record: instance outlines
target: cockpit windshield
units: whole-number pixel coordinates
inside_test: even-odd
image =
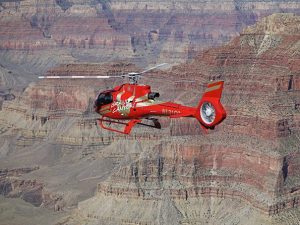
[[[98,97],[95,102],[95,106],[101,106],[112,103],[113,102],[113,98],[112,93],[114,91],[105,91],[107,92],[103,92],[98,95]]]

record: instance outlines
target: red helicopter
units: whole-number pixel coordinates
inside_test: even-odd
[[[139,85],[138,80],[144,73],[162,66],[167,65],[164,63],[138,73],[134,72],[116,76],[41,76],[38,78],[56,79],[63,78],[71,78],[75,79],[79,78],[102,78],[127,77],[129,78],[129,82],[116,87],[111,90],[107,90],[103,92],[99,93],[94,105],[94,110],[102,116],[98,121],[100,126],[104,129],[124,134],[130,134],[133,127],[137,124],[153,127],[158,129],[162,128],[158,120],[155,116],[168,116],[169,118],[194,117],[200,122],[200,124],[205,130],[212,129],[226,118],[226,113],[220,101],[224,83],[223,81],[219,81],[208,84],[207,88],[203,96],[199,102],[198,106],[194,107],[186,106],[171,102],[163,102],[157,99],[160,95],[159,93],[151,91],[151,87],[148,85]],[[125,125],[123,130],[114,129],[103,124],[105,122]],[[152,120],[153,125],[142,123],[142,119]]]

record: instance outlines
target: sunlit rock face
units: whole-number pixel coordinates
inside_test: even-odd
[[[299,17],[292,14],[276,14],[259,20],[255,25],[245,28],[240,35],[222,47],[213,48],[198,54],[192,62],[174,67],[167,71],[152,71],[141,82],[151,84],[152,90],[160,92],[162,100],[170,100],[196,106],[209,80],[223,79],[225,83],[222,101],[228,116],[222,124],[205,134],[194,118],[173,119],[161,118],[162,130],[136,126],[129,137],[102,130],[95,123],[98,115],[93,113],[93,102],[99,90],[105,90],[124,82],[119,80],[62,80],[58,82],[54,80],[44,80],[33,83],[26,88],[22,95],[11,101],[4,101],[0,115],[2,138],[0,164],[6,169],[0,183],[7,191],[3,194],[24,198],[33,204],[64,209],[80,202],[76,211],[71,214],[66,223],[71,225],[85,221],[102,223],[123,224],[129,223],[154,224],[153,217],[167,224],[185,223],[193,224],[223,220],[228,224],[253,216],[246,224],[262,223],[267,224],[285,224],[285,219],[292,215],[286,222],[295,222],[298,217],[299,181],[298,177],[299,159],[299,77],[299,22]],[[139,70],[132,64],[123,62],[108,64],[91,64],[81,63],[61,65],[48,70],[47,75],[103,75],[116,74]],[[8,179],[14,172],[13,168],[20,167],[18,162],[22,162],[22,171],[28,168],[35,168],[25,173],[17,173],[18,179]],[[142,216],[134,216],[137,210],[144,212]],[[227,218],[236,210],[241,211],[233,217]],[[110,202],[108,207],[103,202]]]
[[[297,224],[299,199],[299,104],[299,16],[281,14],[264,17],[275,12],[298,12],[300,7],[298,1],[250,1],[165,2],[127,1],[0,1],[0,89],[1,93],[0,130],[0,180],[1,194],[7,197],[19,197],[32,204],[60,211],[79,205],[77,210],[68,217],[67,224],[80,224],[84,221],[103,224],[202,224],[217,223],[233,224],[250,217],[245,224]],[[160,92],[162,100],[169,100],[196,106],[209,80],[221,79],[226,81],[222,101],[229,117],[216,129],[205,134],[194,119],[161,119],[163,129],[159,130],[136,126],[130,136],[123,136],[100,129],[96,122],[98,115],[93,112],[93,102],[98,92],[118,85],[124,81],[114,80],[66,81],[37,81],[37,75],[107,75],[126,72],[137,71],[146,65],[161,62],[179,63],[187,60],[191,62],[173,67],[170,71],[149,73],[141,82],[151,85],[153,90]],[[122,63],[103,64],[104,62],[122,60]],[[274,219],[264,215],[280,214]],[[211,50],[210,46],[222,46]],[[238,211],[235,217],[228,216]]]
[[[239,199],[255,208],[263,215],[278,215],[264,223],[277,224],[288,223],[286,210],[299,207],[299,180],[297,172],[299,165],[299,102],[299,60],[300,18],[292,14],[277,14],[262,19],[258,23],[243,30],[239,36],[226,45],[203,52],[191,63],[173,68],[169,75],[177,80],[176,87],[177,94],[189,100],[191,104],[196,104],[195,98],[191,98],[188,94],[201,95],[194,87],[209,80],[220,79],[226,81],[222,101],[228,113],[226,120],[214,131],[210,131],[208,135],[199,135],[198,124],[184,119],[170,122],[170,138],[166,136],[150,150],[144,151],[133,162],[117,171],[107,180],[98,184],[98,192],[95,197],[79,204],[79,208],[82,215],[102,221],[110,220],[135,222],[139,219],[125,215],[118,217],[112,213],[108,216],[101,213],[101,202],[113,198],[124,207],[128,205],[144,204],[163,206],[169,200],[178,211],[168,214],[173,222],[178,218],[191,224],[201,221],[205,216],[199,219],[196,214],[187,214],[196,207],[191,203],[208,196],[213,203],[215,198]],[[153,222],[148,214],[143,214],[141,221],[147,224]],[[299,218],[298,210],[290,211],[292,217]],[[216,210],[214,216],[208,220],[212,223],[219,214]],[[245,219],[244,215],[238,214],[230,218]],[[263,221],[262,217],[256,215],[256,219]],[[121,210],[122,206],[118,205],[117,210]],[[128,210],[129,216],[134,211]],[[252,224],[253,220],[244,223]],[[94,206],[100,206],[100,211]]]
[[[130,59],[143,65],[161,62],[179,63],[191,59],[201,50],[227,42],[238,34],[244,27],[255,23],[258,19],[276,12],[299,12],[299,3],[295,1],[235,1],[231,0],[223,1],[163,1],[123,1],[117,0],[101,1],[44,0],[42,1],[27,0],[23,1],[1,1],[0,10],[0,48],[6,50],[39,51],[43,50],[64,49],[64,53],[75,58],[75,60],[88,60],[97,61],[101,60]]]

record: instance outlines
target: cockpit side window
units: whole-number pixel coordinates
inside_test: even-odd
[[[100,106],[112,103],[113,101],[113,97],[111,92],[107,92],[105,93],[100,93],[95,103],[96,106]]]

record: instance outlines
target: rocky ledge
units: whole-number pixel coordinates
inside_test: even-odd
[[[116,199],[128,199],[126,204],[141,202],[163,204],[168,197],[178,212],[172,216],[181,216],[181,222],[188,220],[188,224],[196,223],[197,219],[196,215],[187,215],[187,209],[181,208],[182,201],[186,203],[191,211],[194,206],[190,202],[203,197],[226,199],[239,199],[255,208],[260,212],[266,215],[278,215],[273,222],[281,224],[287,210],[299,207],[300,189],[300,183],[298,171],[299,165],[299,125],[300,121],[298,104],[299,94],[299,40],[300,34],[299,25],[300,21],[299,17],[292,14],[275,14],[259,21],[256,25],[246,28],[239,36],[223,47],[216,48],[203,52],[191,63],[173,68],[170,74],[172,78],[177,78],[176,95],[189,100],[191,104],[195,104],[196,99],[189,96],[200,95],[197,91],[190,89],[196,84],[204,84],[210,80],[221,79],[225,81],[224,93],[222,101],[228,113],[227,119],[218,127],[207,135],[199,135],[199,131],[195,128],[197,124],[190,124],[183,120],[172,121],[170,125],[170,137],[165,137],[150,150],[144,151],[133,162],[117,171],[107,180],[98,184],[98,193],[95,197],[80,204],[80,212],[84,215],[97,220],[109,220],[96,209],[87,205],[92,204],[96,205],[112,197]],[[299,218],[295,209],[293,217]],[[143,224],[153,224],[149,220]],[[128,218],[130,222],[136,221]]]
[[[205,51],[198,55],[193,62],[174,67],[170,71],[150,73],[142,82],[151,84],[152,88],[160,92],[163,100],[170,100],[196,106],[209,80],[221,79],[225,81],[224,93],[222,100],[228,115],[227,119],[214,130],[205,135],[201,130],[196,120],[190,119],[163,120],[163,129],[154,131],[149,128],[135,128],[131,136],[123,136],[100,130],[95,123],[96,116],[92,111],[92,103],[99,89],[108,89],[121,82],[116,80],[106,81],[41,81],[30,85],[23,94],[12,101],[5,101],[0,112],[2,139],[0,164],[6,168],[15,168],[19,159],[25,166],[32,165],[33,160],[40,169],[29,173],[24,177],[30,180],[35,179],[53,193],[61,193],[64,207],[73,206],[78,202],[85,199],[67,222],[87,220],[92,224],[96,221],[108,224],[124,224],[128,223],[153,224],[153,216],[162,224],[196,224],[205,221],[199,220],[201,201],[205,207],[206,221],[212,222],[225,215],[220,215],[216,205],[232,204],[225,212],[232,210],[243,209],[236,219],[243,219],[252,215],[259,215],[256,222],[271,223],[268,215],[275,215],[275,224],[284,224],[281,219],[291,213],[294,223],[297,219],[300,193],[299,164],[299,92],[300,88],[299,77],[299,17],[292,14],[276,14],[260,20],[256,25],[247,28],[236,38],[226,45]],[[113,72],[136,70],[132,64],[121,63],[106,65],[63,65],[52,69],[47,74],[93,74],[106,75]],[[137,205],[140,211],[151,209],[145,216],[131,216],[136,210]],[[111,208],[102,206],[104,201],[110,202]],[[228,219],[228,224],[237,223]],[[247,224],[255,224],[251,219]],[[96,196],[92,196],[96,188]],[[18,143],[13,148],[12,143]],[[127,214],[122,213],[126,209]]]

